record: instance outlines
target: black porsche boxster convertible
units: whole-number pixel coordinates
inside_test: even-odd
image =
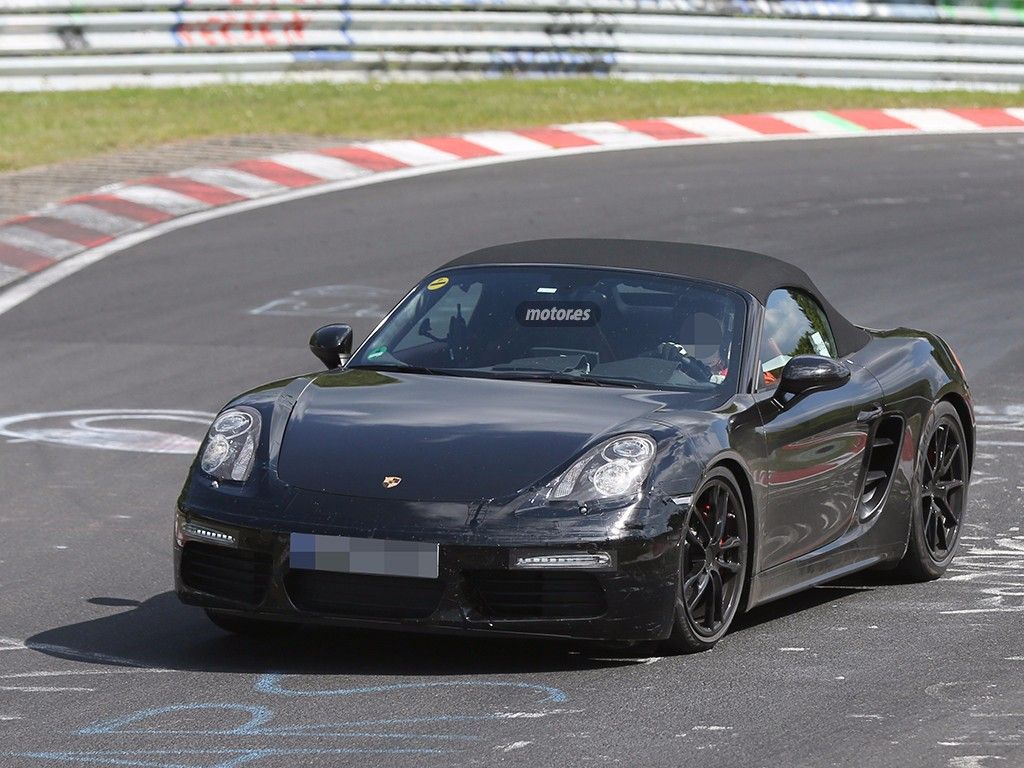
[[[353,354],[351,328],[334,324],[314,332],[309,345],[328,370],[265,385],[233,399],[211,425],[178,501],[175,535],[176,586],[182,601],[201,606],[221,628],[244,633],[302,621],[408,630],[584,638],[625,643],[663,639],[682,652],[709,649],[723,636],[739,611],[869,567],[896,568],[915,581],[937,578],[951,562],[963,524],[973,455],[975,426],[970,392],[958,357],[940,337],[917,330],[868,331],[850,323],[826,301],[803,271],[768,256],[723,248],[662,242],[581,239],[535,241],[486,248],[456,259],[429,274],[405,296]]]

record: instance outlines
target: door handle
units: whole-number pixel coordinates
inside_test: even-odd
[[[858,423],[869,423],[883,414],[883,407],[880,405],[876,405],[868,409],[862,411],[858,414],[856,419]]]

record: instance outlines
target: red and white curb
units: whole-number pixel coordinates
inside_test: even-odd
[[[316,151],[283,153],[224,166],[192,168],[169,174],[112,185],[0,224],[0,287],[9,286],[0,296],[0,314],[56,280],[111,253],[174,228],[168,222],[187,217],[182,225],[273,203],[394,178],[467,166],[559,155],[659,146],[808,138],[828,138],[886,134],[943,133],[1024,130],[1024,108],[806,111],[579,123],[516,131],[480,131],[458,135],[354,143]],[[52,270],[52,278],[10,296],[30,275]]]

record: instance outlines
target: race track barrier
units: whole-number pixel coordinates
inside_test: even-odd
[[[75,89],[133,85],[156,86],[227,82],[269,82],[279,80],[359,80],[374,76],[418,78],[454,76],[591,74],[636,78],[752,79],[766,81],[915,88],[964,87],[1017,90],[1024,86],[1024,14],[1011,7],[857,3],[749,3],[736,0],[399,0],[283,0],[186,0],[172,6],[165,0],[0,0],[0,90]]]

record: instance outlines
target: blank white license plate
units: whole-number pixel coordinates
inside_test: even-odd
[[[289,563],[291,568],[362,574],[430,578],[437,578],[439,573],[439,545],[435,543],[409,542],[297,533],[292,533],[290,539],[290,552]]]

